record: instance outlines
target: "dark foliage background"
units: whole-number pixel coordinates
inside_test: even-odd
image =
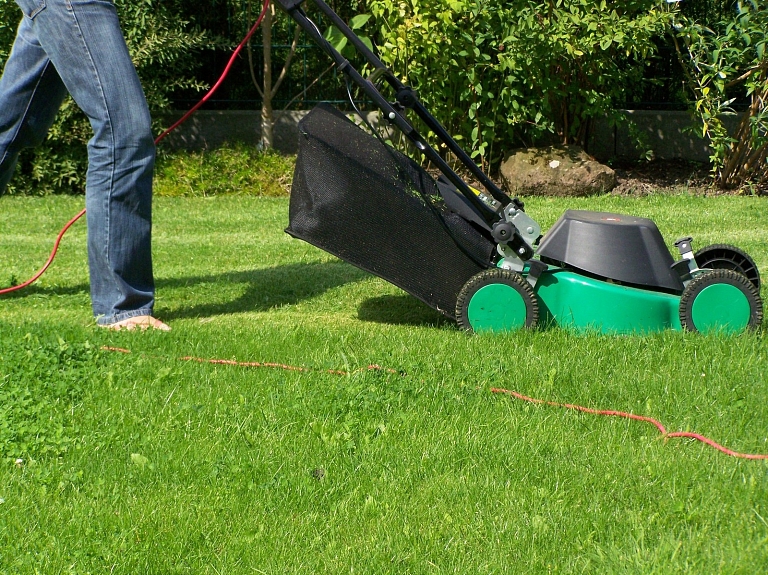
[[[219,76],[232,50],[249,28],[262,4],[256,0],[199,0],[195,2],[176,0],[115,0],[127,41],[154,115],[159,118],[164,110],[189,108]],[[90,137],[90,125],[76,106],[70,100],[64,104],[45,144],[23,154],[8,193],[41,195],[53,193],[83,193],[87,162],[85,144]],[[612,98],[614,107],[685,107],[687,101],[682,70],[674,57],[671,42],[663,34],[659,34],[640,74],[625,74],[620,90],[621,98]],[[295,109],[308,108],[318,101],[335,101],[344,105],[347,96],[343,85],[332,71],[313,83],[329,65],[329,58],[303,38],[294,63],[274,102],[277,111],[287,104]],[[243,56],[208,107],[219,109],[260,109],[261,102],[248,70],[247,57]],[[682,13],[706,25],[715,25],[734,8],[734,0],[685,0],[679,5]],[[14,0],[0,0],[0,68],[4,67],[21,14]],[[293,23],[279,13],[273,29],[274,66],[279,69],[293,34]],[[336,0],[328,3],[346,20],[357,14],[370,13],[372,0]],[[372,19],[365,32],[377,45],[385,42],[380,30],[385,23]],[[559,6],[600,4],[599,0],[572,0],[554,3]],[[457,124],[458,136],[468,142],[474,140],[470,128]],[[479,149],[479,161],[490,162],[487,143]],[[260,58],[260,39],[255,36],[252,48],[255,60]],[[442,95],[422,92],[425,102],[439,101]],[[457,117],[467,116],[471,111],[459,108]],[[451,118],[437,116],[450,126]]]

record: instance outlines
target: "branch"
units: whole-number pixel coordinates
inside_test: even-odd
[[[251,43],[251,38],[249,38],[247,44],[247,53],[248,57],[249,69],[252,81],[258,92],[261,98],[264,99],[264,93],[261,87],[256,78],[253,60],[253,57]],[[251,4],[252,3],[248,2],[247,7],[247,20],[250,21],[251,19]]]
[[[301,31],[300,26],[297,24],[295,28],[293,40],[287,58],[279,76],[274,85],[271,93],[271,97],[274,98],[279,88],[285,77],[295,55]]]
[[[737,78],[731,81],[725,85],[726,89],[731,87],[746,80],[749,76],[758,71],[763,70],[763,71],[768,70],[768,60],[750,69],[746,72]]]
[[[685,61],[676,35],[672,32],[671,36],[674,43],[678,60],[685,75],[688,80],[688,82],[691,91],[696,98],[696,92],[695,87],[697,83],[694,79]],[[690,49],[689,52],[690,55]]]
[[[256,78],[254,66],[250,39],[249,38],[247,45],[248,60],[249,64],[249,69],[252,81],[262,99],[264,98],[264,93],[261,87]]]
[[[326,73],[330,71],[336,66],[335,61],[326,69],[313,80],[300,94],[296,96],[290,101],[286,105],[283,109],[283,111],[287,110],[293,103],[302,98],[306,95],[307,91],[323,77]]]

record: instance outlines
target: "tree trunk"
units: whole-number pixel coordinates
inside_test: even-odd
[[[273,114],[272,99],[273,95],[272,80],[272,67],[271,54],[272,40],[271,36],[273,16],[273,8],[271,5],[267,10],[261,25],[262,29],[263,45],[263,60],[264,68],[261,117],[261,137],[260,144],[263,149],[271,149],[273,146]]]
[[[249,69],[253,83],[262,99],[261,118],[261,131],[260,146],[264,149],[270,149],[274,146],[273,129],[274,122],[273,113],[273,100],[279,88],[286,77],[296,51],[300,37],[301,27],[297,24],[295,28],[293,40],[287,57],[280,73],[274,82],[272,71],[272,25],[275,17],[274,4],[267,8],[261,24],[262,32],[263,60],[263,85],[260,85],[256,75],[253,54],[250,39],[247,46]],[[251,21],[251,1],[247,5],[247,20]]]

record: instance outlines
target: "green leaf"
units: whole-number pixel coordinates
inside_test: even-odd
[[[374,48],[370,38],[369,38],[365,36],[360,36],[359,39],[365,44],[367,48],[373,52]]]
[[[349,25],[352,30],[357,30],[363,27],[368,21],[372,16],[369,14],[359,14],[351,19]]]
[[[340,52],[346,47],[348,40],[339,29],[334,26],[330,26],[325,32],[323,36],[330,44],[336,51]]]

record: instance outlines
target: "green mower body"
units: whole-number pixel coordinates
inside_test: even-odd
[[[539,305],[539,325],[555,325],[581,332],[592,331],[603,333],[643,333],[681,328],[678,313],[680,296],[623,286],[591,278],[560,268],[553,268],[543,272],[533,290]],[[469,322],[474,332],[493,331],[508,331],[524,326],[523,298],[504,283],[495,282],[482,288],[473,296],[469,309]]]
[[[592,278],[561,268],[551,268],[542,273],[533,291],[538,301],[539,324],[543,326],[558,326],[581,333],[591,332],[606,334],[638,334],[658,332],[670,329],[679,330],[683,328],[680,317],[681,296],[620,285]],[[526,327],[527,313],[524,296],[504,281],[502,272],[493,282],[478,289],[471,299],[468,309],[468,322],[473,332],[504,332]],[[739,288],[728,283],[717,282],[704,288],[696,298],[693,306],[692,321],[696,331],[734,333],[743,331],[749,327],[752,319],[749,296]]]

